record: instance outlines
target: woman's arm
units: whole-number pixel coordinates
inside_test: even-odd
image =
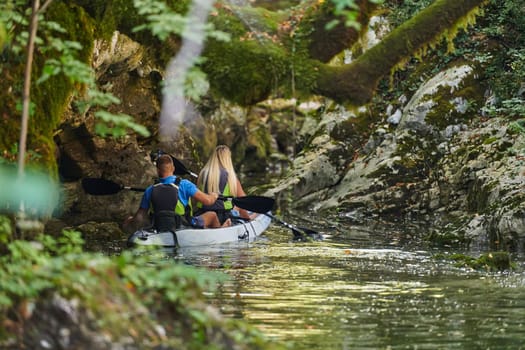
[[[218,193],[213,193],[207,194],[199,190],[191,197],[194,199],[199,202],[200,202],[205,205],[209,206],[214,204],[218,198]]]
[[[234,208],[239,211],[240,217],[247,219],[252,219],[256,217],[257,215],[258,214],[254,213],[250,215],[248,211],[244,209],[237,207]],[[238,178],[237,181],[237,192],[235,196],[237,197],[241,197],[246,196],[246,194]]]
[[[234,195],[237,197],[246,196],[246,194],[241,184],[239,179],[237,177],[237,193]]]

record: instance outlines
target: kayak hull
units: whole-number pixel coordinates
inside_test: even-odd
[[[175,247],[185,247],[210,245],[240,241],[250,241],[254,239],[265,231],[271,222],[271,218],[265,214],[260,214],[251,221],[234,220],[234,225],[229,227],[208,229],[201,229],[189,227],[185,227],[172,232],[157,232],[152,230],[142,229],[135,232],[128,237],[128,245],[133,246],[152,246]]]

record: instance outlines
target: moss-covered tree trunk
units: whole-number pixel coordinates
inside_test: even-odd
[[[338,67],[319,64],[319,75],[314,92],[333,98],[338,101],[349,101],[359,104],[367,103],[372,97],[379,80],[408,58],[431,46],[444,37],[451,41],[456,33],[459,26],[466,24],[485,0],[438,0],[414,17],[394,30],[378,44],[371,48],[349,65]]]

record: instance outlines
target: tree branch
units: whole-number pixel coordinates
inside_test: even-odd
[[[437,0],[431,5],[394,30],[379,43],[367,51],[350,64],[342,67],[323,65],[318,65],[319,73],[317,82],[316,93],[332,98],[338,102],[347,101],[360,105],[369,102],[372,97],[380,79],[388,74],[397,65],[424,48],[433,44],[447,32],[449,41],[455,34],[454,30],[459,23],[485,2],[485,0]]]

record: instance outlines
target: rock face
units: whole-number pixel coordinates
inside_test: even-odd
[[[80,185],[80,179],[87,177],[94,177],[108,179],[127,186],[141,187],[151,183],[157,174],[149,158],[149,152],[138,145],[146,141],[134,135],[128,135],[119,139],[101,138],[94,133],[96,121],[91,110],[81,117],[72,111],[56,134],[55,139],[59,152],[59,172],[64,186],[63,201],[63,212],[57,214],[63,222],[58,226],[77,225],[90,221],[113,221],[120,222],[130,213],[136,210],[140,196],[126,191],[110,196],[91,196],[84,193]],[[93,62],[98,83],[102,90],[110,92],[121,100],[121,104],[114,106],[112,112],[128,114],[134,116],[137,122],[147,126],[152,131],[160,109],[159,90],[162,77],[158,68],[154,67],[142,47],[124,35],[115,32],[110,42],[99,42],[95,43]]]
[[[348,144],[338,142],[327,136],[326,124],[321,123],[313,133],[321,136],[314,137],[308,147],[295,160],[289,175],[267,194],[293,197],[295,206],[319,212],[332,212],[336,209],[340,215],[359,222],[367,218],[380,217],[396,220],[415,219],[424,220],[433,226],[432,238],[437,241],[457,241],[469,243],[472,248],[522,250],[525,237],[525,219],[523,157],[518,152],[525,147],[524,134],[513,131],[508,120],[496,118],[484,119],[467,112],[464,99],[458,98],[465,91],[473,91],[471,84],[476,84],[472,67],[458,66],[438,74],[422,84],[409,101],[393,113],[391,107],[385,118],[393,123],[381,124],[373,130],[361,156],[349,162],[333,156],[338,152],[349,158]],[[335,120],[331,130],[343,127],[345,117],[333,118],[329,113],[321,116],[321,120]],[[342,172],[342,163],[346,168]]]
[[[523,156],[518,153],[525,145],[525,139],[523,134],[515,132],[508,120],[494,118],[483,122],[457,134],[450,144],[449,151],[440,162],[442,172],[430,190],[439,195],[439,211],[451,214],[462,222],[454,231],[459,235],[464,233],[466,239],[472,242],[475,247],[516,251],[524,249],[525,231],[525,206],[524,197],[525,181],[523,163]],[[442,187],[446,191],[439,191]]]
[[[397,130],[407,130],[425,131],[429,128],[433,127],[439,127],[445,125],[448,127],[455,122],[462,120],[468,106],[468,102],[464,99],[456,96],[457,92],[465,88],[466,82],[474,73],[472,67],[468,65],[460,65],[444,71],[440,72],[424,83],[414,94],[403,109],[401,118]],[[434,108],[439,105],[442,108]]]
[[[90,134],[84,138],[77,136],[85,133],[84,126],[80,126],[76,128],[68,128],[62,131],[58,136],[61,152],[60,159],[63,177],[69,180],[63,182],[64,192],[64,212],[60,213],[60,217],[68,224],[77,225],[90,221],[121,221],[129,214],[138,207],[140,197],[137,193],[124,190],[117,194],[106,196],[94,196],[86,194],[81,187],[81,178],[89,177],[102,178],[113,181],[123,185],[137,187],[144,187],[152,182],[156,175],[155,169],[149,158],[149,154],[139,148],[137,142],[130,141],[126,143],[98,138]]]

